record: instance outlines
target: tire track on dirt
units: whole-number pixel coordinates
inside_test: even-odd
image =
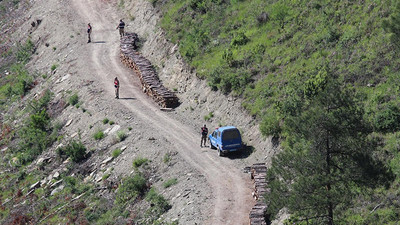
[[[186,161],[206,177],[214,197],[213,213],[207,221],[203,222],[207,224],[248,224],[248,214],[252,204],[250,179],[233,165],[230,159],[218,157],[214,151],[208,150],[204,151],[198,147],[198,142],[199,136],[190,128],[168,116],[168,114],[160,111],[153,101],[141,91],[138,80],[129,69],[125,68],[119,60],[119,41],[118,36],[110,22],[118,21],[115,16],[112,18],[115,14],[110,6],[94,0],[89,1],[73,0],[73,3],[76,10],[86,21],[93,21],[93,44],[88,45],[89,53],[88,51],[87,65],[101,82],[104,89],[109,96],[114,96],[114,91],[113,86],[111,86],[113,78],[117,75],[124,86],[119,95],[124,96],[134,97],[135,101],[121,101],[119,102],[143,120],[148,122],[149,127],[171,140],[176,149],[185,161]],[[95,43],[101,41],[106,43]]]

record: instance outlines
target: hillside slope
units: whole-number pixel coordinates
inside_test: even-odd
[[[159,57],[164,60],[166,67],[159,71],[160,78],[172,89],[179,86],[178,94],[183,104],[171,113],[161,112],[151,100],[142,93],[137,78],[118,61],[119,37],[115,28],[121,16],[116,14],[117,5],[113,3],[90,1],[37,1],[32,4],[26,20],[14,35],[16,41],[23,37],[29,37],[24,53],[34,52],[26,66],[29,70],[29,81],[21,77],[10,90],[2,87],[1,94],[8,97],[2,103],[2,124],[1,173],[1,214],[0,221],[5,224],[26,221],[42,224],[53,223],[95,223],[102,224],[135,222],[146,224],[157,222],[191,224],[247,224],[249,210],[253,203],[249,177],[241,171],[244,166],[264,159],[267,150],[273,152],[271,148],[258,148],[263,141],[251,117],[242,112],[237,99],[230,98],[226,104],[226,97],[210,91],[203,82],[192,77],[172,45],[162,38],[162,32],[155,27],[157,19],[149,2],[140,1],[130,7],[136,18],[133,22],[127,21],[127,30],[137,32],[142,42],[141,53],[159,66]],[[204,116],[214,111],[214,117],[206,122],[211,128],[220,124],[236,124],[242,130],[247,143],[254,146],[253,154],[248,153],[219,158],[214,150],[200,148],[198,128],[205,123]],[[114,100],[112,81],[117,75],[121,82],[121,99]],[[87,44],[86,25],[89,21],[93,25],[92,43]],[[28,84],[21,95],[13,91],[20,83]],[[21,70],[12,69],[11,76],[22,77]],[[31,22],[39,19],[41,24],[32,28]],[[38,132],[42,135],[33,134],[29,132]]]
[[[272,192],[267,197],[270,215],[274,215],[286,205],[293,216],[289,222],[323,224],[341,223],[346,224],[396,224],[399,219],[399,166],[398,131],[400,127],[399,64],[400,4],[396,1],[293,1],[289,0],[249,1],[180,0],[176,1],[151,1],[162,13],[162,25],[168,38],[179,46],[179,50],[187,63],[197,72],[199,77],[204,78],[212,89],[243,98],[243,106],[260,121],[260,129],[263,134],[274,136],[280,143],[284,151],[273,162],[269,178]]]

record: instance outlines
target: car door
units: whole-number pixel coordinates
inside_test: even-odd
[[[211,134],[213,135],[210,135],[210,141],[213,146],[217,146],[217,140],[216,139],[217,135],[217,131],[215,131]]]

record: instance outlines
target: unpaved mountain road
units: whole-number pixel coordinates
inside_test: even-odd
[[[114,96],[113,80],[116,75],[119,79],[121,84],[120,97],[125,99],[117,100],[121,106],[128,109],[147,124],[146,129],[152,130],[167,138],[173,144],[180,156],[199,172],[205,176],[212,192],[214,205],[210,206],[211,215],[205,215],[206,220],[202,224],[248,224],[248,218],[249,212],[254,202],[251,196],[251,183],[249,177],[236,167],[231,159],[224,157],[218,157],[215,151],[202,149],[199,146],[200,139],[198,134],[188,126],[174,119],[164,112],[160,111],[157,105],[141,91],[140,84],[136,76],[119,61],[119,38],[116,29],[119,19],[115,10],[110,4],[95,0],[72,0],[72,7],[80,15],[73,19],[80,20],[81,25],[90,22],[93,26],[93,42],[80,50],[80,60],[85,60],[85,66],[78,69],[80,73],[85,74],[90,79],[101,81],[102,87],[106,95]]]

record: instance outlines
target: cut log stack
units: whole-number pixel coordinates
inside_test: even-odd
[[[267,168],[265,164],[266,163],[257,163],[250,167],[251,177],[254,181],[254,189],[253,196],[256,200],[257,201],[255,206],[251,209],[249,217],[250,217],[250,225],[267,225],[267,221],[269,221],[269,217],[266,213],[267,206],[264,200],[264,195],[268,193],[269,191],[267,188],[266,176]]]
[[[121,38],[121,42],[120,49],[121,47],[120,59],[127,67],[132,69],[139,78],[142,85],[142,89],[144,93],[151,97],[163,108],[176,108],[179,104],[178,99],[174,93],[165,88],[158,78],[155,70],[150,61],[141,55],[135,50],[136,48],[135,44],[138,39],[137,34],[133,33],[126,33],[124,37]]]

